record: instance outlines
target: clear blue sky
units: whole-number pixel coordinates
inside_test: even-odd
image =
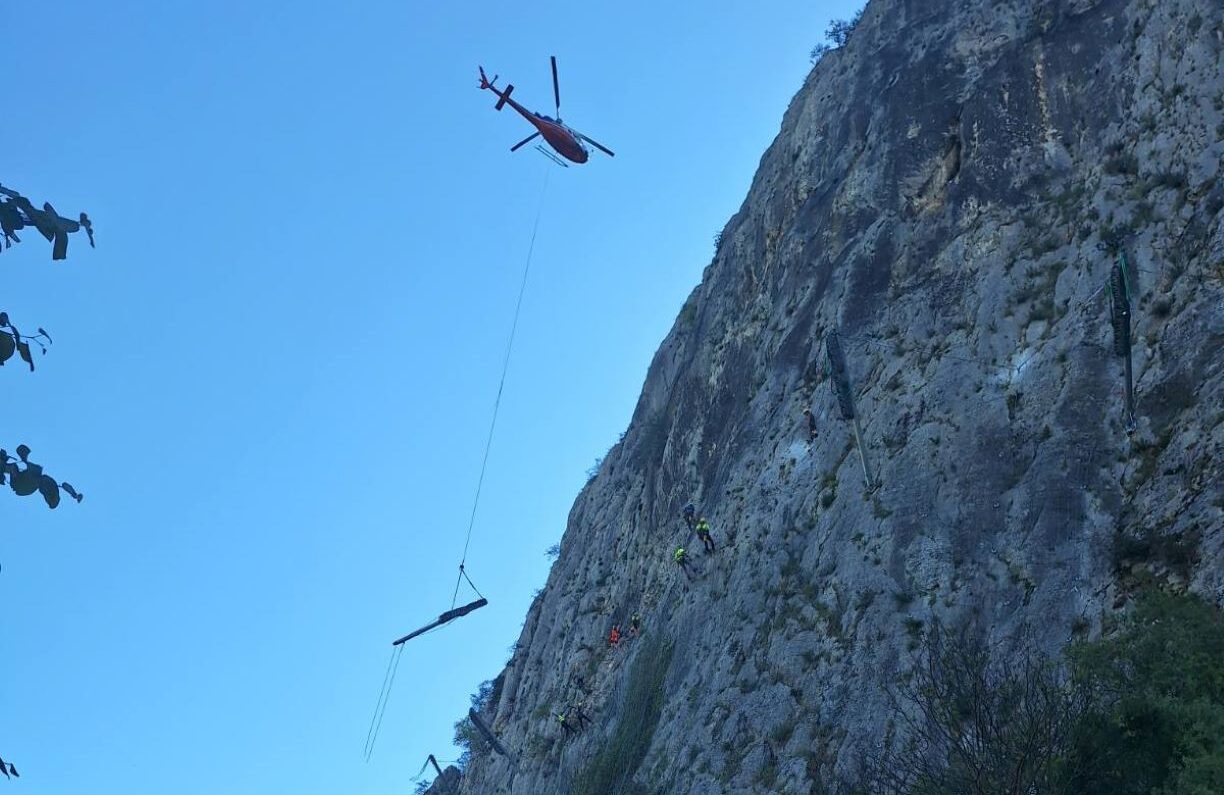
[[[56,342],[33,375],[13,363],[0,370],[7,410],[0,445],[30,444],[34,459],[87,494],[50,512],[37,500],[0,495],[0,753],[23,770],[22,793],[403,793],[428,752],[451,757],[451,724],[465,712],[470,692],[503,665],[587,469],[626,426],[651,357],[712,254],[712,237],[738,207],[829,18],[848,16],[857,1],[767,3],[360,3],[356,12],[315,0],[195,3],[73,2],[7,4],[0,25],[5,104],[1,182],[72,216],[84,208],[96,222],[97,250],[72,237],[67,263],[51,263],[49,246],[37,234],[1,256],[3,305],[19,328],[46,327]],[[412,644],[405,655],[375,758],[365,765],[360,752],[392,639],[448,608],[519,278],[545,172],[551,170],[531,277],[468,566],[492,606]],[[618,152],[563,171],[529,149],[506,151],[530,130],[477,89],[477,63],[515,83],[517,99],[550,112],[548,55],[560,58],[564,119]]]

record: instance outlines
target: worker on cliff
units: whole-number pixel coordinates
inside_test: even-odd
[[[692,574],[688,566],[688,556],[686,550],[682,547],[677,547],[673,555],[674,560],[683,572],[691,579]]]
[[[694,527],[696,515],[695,510],[695,505],[690,502],[683,507],[683,518],[687,528],[691,531]]]
[[[810,408],[805,408],[803,413],[806,416],[808,428],[809,444],[814,442],[817,437],[817,427],[815,415]]]
[[[592,722],[585,712],[585,702],[582,700],[578,700],[574,705],[572,711],[578,722],[578,728],[582,729],[584,725]]]
[[[715,546],[711,536],[710,525],[706,519],[703,517],[696,522],[696,530],[697,534],[704,546],[705,551],[710,552],[715,552]]]
[[[608,642],[610,647],[614,649],[618,646],[621,635],[619,624],[615,624],[612,628],[609,634]]]
[[[572,733],[576,733],[576,730],[563,713],[556,713],[556,717],[566,736]]]
[[[637,637],[640,629],[640,614],[636,611],[630,616],[629,631],[630,637]]]

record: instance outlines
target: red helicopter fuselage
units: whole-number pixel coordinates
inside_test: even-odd
[[[482,69],[481,73],[482,83],[481,88],[491,90],[499,99],[496,107],[500,110],[503,105],[509,105],[533,125],[548,144],[560,155],[573,162],[581,164],[589,160],[589,152],[578,137],[576,133],[555,119],[530,111],[515,100],[510,95],[513,90],[512,84],[503,91],[485,79]]]

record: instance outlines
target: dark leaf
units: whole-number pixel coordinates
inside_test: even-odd
[[[41,326],[36,330],[50,342],[53,341],[52,340],[48,332],[46,332]]]
[[[11,357],[15,351],[16,346],[11,336],[6,333],[0,333],[0,366]]]
[[[60,483],[60,488],[76,501],[80,504],[84,495],[78,492],[67,482]]]
[[[31,371],[35,369],[29,345],[26,341],[22,341],[17,344],[17,349],[22,359],[28,363]]]
[[[13,491],[20,496],[28,496],[38,491],[40,477],[28,469],[23,471],[15,471],[10,470],[10,485]]]
[[[16,453],[21,461],[28,463],[28,457],[31,451],[29,447],[24,444],[20,444],[16,449]]]
[[[6,312],[0,312],[0,326],[9,326],[9,318]]]
[[[44,474],[39,478],[39,490],[44,498],[49,508],[53,509],[57,507],[61,499],[58,483],[50,477]]]

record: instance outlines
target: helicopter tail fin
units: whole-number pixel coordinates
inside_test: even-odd
[[[480,77],[480,89],[489,89],[494,88],[494,85],[497,78],[496,74],[492,80],[488,79],[484,71],[482,66],[478,66]]]
[[[513,84],[508,84],[504,92],[499,95],[499,100],[495,106],[495,110],[502,110],[510,96],[514,88]]]

